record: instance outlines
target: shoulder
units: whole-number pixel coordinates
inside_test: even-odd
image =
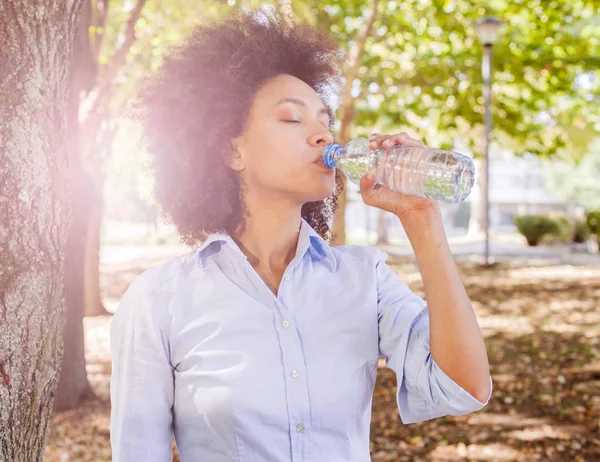
[[[375,247],[370,246],[348,245],[342,246],[330,247],[338,263],[365,266],[372,268],[376,268],[380,263],[385,262],[388,258],[388,254]]]
[[[129,310],[144,309],[144,311],[151,310],[158,300],[164,301],[166,297],[175,292],[178,286],[183,282],[191,275],[195,268],[195,263],[196,249],[177,257],[172,258],[158,265],[148,268],[136,277],[131,283],[125,292],[119,306],[119,310],[125,309]]]

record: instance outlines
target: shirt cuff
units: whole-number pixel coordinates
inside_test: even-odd
[[[492,396],[492,380],[490,376],[490,394],[484,403],[478,400],[454,381],[437,365],[430,354],[416,375],[414,385],[418,389],[409,394],[405,383],[398,387],[397,401],[402,422],[406,424],[424,421],[448,415],[457,416],[462,416],[479,410],[486,406]]]

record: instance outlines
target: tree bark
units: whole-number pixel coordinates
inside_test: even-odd
[[[69,151],[69,173],[71,204],[71,223],[67,236],[67,250],[65,258],[65,273],[64,277],[66,301],[66,322],[64,332],[64,359],[54,405],[54,411],[58,412],[75,407],[83,397],[93,396],[87,377],[84,343],[83,319],[85,308],[85,255],[89,216],[89,198],[93,192],[91,176],[82,168],[80,135],[79,130],[79,108],[81,94],[88,91],[94,83],[96,70],[94,62],[91,58],[88,30],[91,19],[91,8],[89,0],[85,0],[77,33],[75,37],[69,88],[67,120]]]
[[[377,16],[379,0],[372,0],[370,14],[363,26],[359,32],[354,47],[350,50],[349,57],[349,62],[344,74],[345,80],[345,84],[343,89],[342,104],[340,112],[340,126],[339,143],[343,145],[350,141],[351,129],[355,114],[354,108],[356,99],[352,94],[352,85],[357,77],[366,42],[371,33],[375,21]],[[332,245],[343,245],[345,242],[345,221],[346,197],[346,188],[347,182],[345,176],[343,179],[344,188],[338,196],[338,208],[334,216],[333,227],[333,231],[335,235]]]
[[[85,141],[79,144],[79,156],[76,161],[79,166],[79,176],[86,176],[90,179],[86,189],[86,204],[81,210],[79,216],[73,219],[86,220],[85,235],[80,236],[81,244],[78,250],[79,258],[83,260],[84,276],[77,282],[84,285],[84,316],[109,315],[108,311],[104,308],[100,295],[99,277],[100,229],[103,211],[103,190],[104,176],[102,172],[102,163],[99,158],[99,153],[102,149],[100,141],[103,133],[102,122],[106,115],[98,111],[91,114],[92,120],[88,119],[85,124],[81,124],[75,129],[80,131],[80,139]]]
[[[74,166],[71,177],[72,205],[72,224],[69,230],[65,260],[66,323],[64,331],[64,358],[54,406],[54,411],[58,412],[75,407],[84,398],[94,396],[87,378],[83,322],[85,302],[84,278],[85,270],[84,260],[81,258],[83,246],[85,250],[85,240],[87,229],[87,220],[80,217],[82,208],[86,206],[85,198],[89,188],[89,178],[85,176],[79,176],[72,174],[78,169]]]
[[[103,211],[103,188],[104,180],[98,159],[98,152],[101,144],[106,144],[105,137],[111,144],[115,133],[103,134],[102,122],[107,116],[113,80],[125,63],[129,52],[136,40],[135,29],[148,0],[137,0],[124,26],[123,41],[107,64],[102,69],[98,63],[100,37],[94,43],[90,43],[89,36],[81,37],[81,58],[77,64],[83,73],[89,74],[90,78],[86,86],[82,88],[87,95],[86,105],[92,107],[78,127],[81,133],[80,139],[86,141],[79,143],[79,162],[81,169],[90,172],[89,199],[87,206],[82,208],[79,219],[86,220],[85,235],[81,237],[81,246],[78,250],[83,263],[83,277],[78,283],[84,284],[84,316],[97,316],[110,314],[105,308],[101,300],[99,275],[100,233]],[[87,7],[90,11],[89,17],[84,14],[86,21],[86,29],[91,25],[95,25],[96,29],[106,27],[108,10],[107,0],[96,5],[97,11],[91,11],[91,5]]]
[[[104,179],[98,167],[97,154],[102,121],[105,114],[112,81],[120,68],[125,63],[127,54],[135,40],[135,27],[147,0],[138,0],[125,26],[124,41],[103,71],[99,72],[98,58],[100,37],[94,37],[94,43],[90,43],[88,31],[90,25],[106,27],[108,2],[97,3],[98,11],[93,11],[90,1],[86,0],[81,17],[79,32],[76,37],[70,85],[69,111],[70,174],[72,186],[72,224],[69,230],[65,277],[67,304],[67,320],[64,333],[65,351],[64,363],[54,408],[57,412],[73,408],[82,400],[95,397],[87,379],[83,325],[84,316],[109,315],[101,300],[99,278],[100,229],[103,211],[102,188]],[[92,107],[84,119],[80,120],[81,100],[85,94],[91,99],[85,102]]]
[[[65,304],[63,275],[67,232],[69,227],[68,162],[66,136],[66,106],[68,79],[74,37],[83,0],[39,0],[34,8],[25,0],[14,0],[2,3],[0,15],[0,217],[0,318],[2,327],[0,331],[0,461],[23,462],[41,461],[63,355],[63,330],[65,318]]]
[[[85,253],[85,279],[84,283],[85,303],[85,316],[98,316],[111,314],[105,308],[102,301],[100,289],[100,273],[99,269],[100,263],[100,239],[103,210],[103,202],[100,196],[89,209],[87,239]]]

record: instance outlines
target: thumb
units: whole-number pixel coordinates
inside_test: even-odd
[[[360,180],[360,190],[362,198],[365,204],[383,209],[392,212],[394,208],[395,200],[394,192],[382,185],[377,183],[377,176],[374,170]]]
[[[360,192],[364,202],[368,205],[377,206],[381,200],[383,191],[381,185],[377,184],[377,176],[374,170],[367,175],[361,178],[360,185]]]
[[[370,192],[374,190],[377,182],[376,174],[376,170],[371,170],[368,175],[366,175],[360,179],[360,188],[362,192]]]

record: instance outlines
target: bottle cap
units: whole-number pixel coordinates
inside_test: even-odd
[[[335,154],[340,147],[340,145],[338,144],[332,144],[326,147],[322,156],[324,164],[328,166],[330,168],[335,168],[335,161],[334,163]]]

